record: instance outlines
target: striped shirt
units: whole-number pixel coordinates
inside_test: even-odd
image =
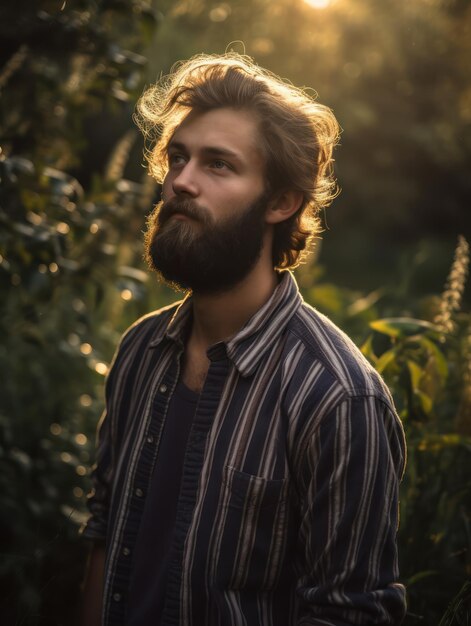
[[[387,387],[354,345],[331,321],[304,302],[290,273],[285,272],[270,299],[235,336],[208,349],[210,365],[198,403],[185,454],[161,626],[345,626],[351,624],[399,624],[405,612],[405,592],[398,580],[396,533],[398,521],[398,486],[405,464],[404,434]],[[82,534],[91,540],[105,540],[107,548],[103,624],[125,625],[127,596],[134,549],[169,402],[179,377],[185,338],[191,323],[192,297],[140,319],[124,334],[106,380],[106,412],[99,428],[97,463],[93,473],[94,491],[89,501],[91,516]]]

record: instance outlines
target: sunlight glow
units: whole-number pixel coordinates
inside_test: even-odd
[[[326,8],[331,4],[332,0],[304,0],[305,3],[314,8],[316,8],[321,9]]]

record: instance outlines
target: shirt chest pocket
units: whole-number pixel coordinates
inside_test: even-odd
[[[271,509],[276,508],[286,499],[285,489],[286,483],[286,479],[268,479],[243,472],[227,465],[224,469],[223,481],[224,487],[223,502],[223,506],[236,509]]]
[[[213,561],[213,584],[228,589],[272,589],[278,577],[286,545],[287,479],[273,480],[249,474],[227,465],[224,470],[216,533],[217,537],[217,556]]]

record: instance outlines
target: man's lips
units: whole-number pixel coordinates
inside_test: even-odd
[[[169,219],[171,219],[173,218],[181,221],[195,219],[195,218],[188,215],[184,213],[176,212],[172,214]]]

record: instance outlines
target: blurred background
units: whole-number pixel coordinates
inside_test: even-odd
[[[143,167],[142,141],[131,119],[135,103],[145,85],[168,73],[173,63],[197,53],[245,52],[263,66],[318,95],[319,101],[333,108],[343,130],[336,156],[336,173],[342,193],[324,215],[324,234],[309,262],[295,272],[305,297],[349,333],[391,386],[409,444],[409,462],[401,493],[400,561],[402,582],[408,586],[409,611],[404,625],[450,626],[470,623],[471,529],[470,509],[471,411],[471,295],[467,282],[471,212],[471,4],[466,0],[242,0],[227,3],[202,0],[17,0],[0,7],[0,622],[7,625],[74,625],[87,550],[77,537],[85,516],[96,425],[103,407],[103,382],[121,332],[139,316],[181,297],[156,283],[142,265],[142,230],[159,191]]]

